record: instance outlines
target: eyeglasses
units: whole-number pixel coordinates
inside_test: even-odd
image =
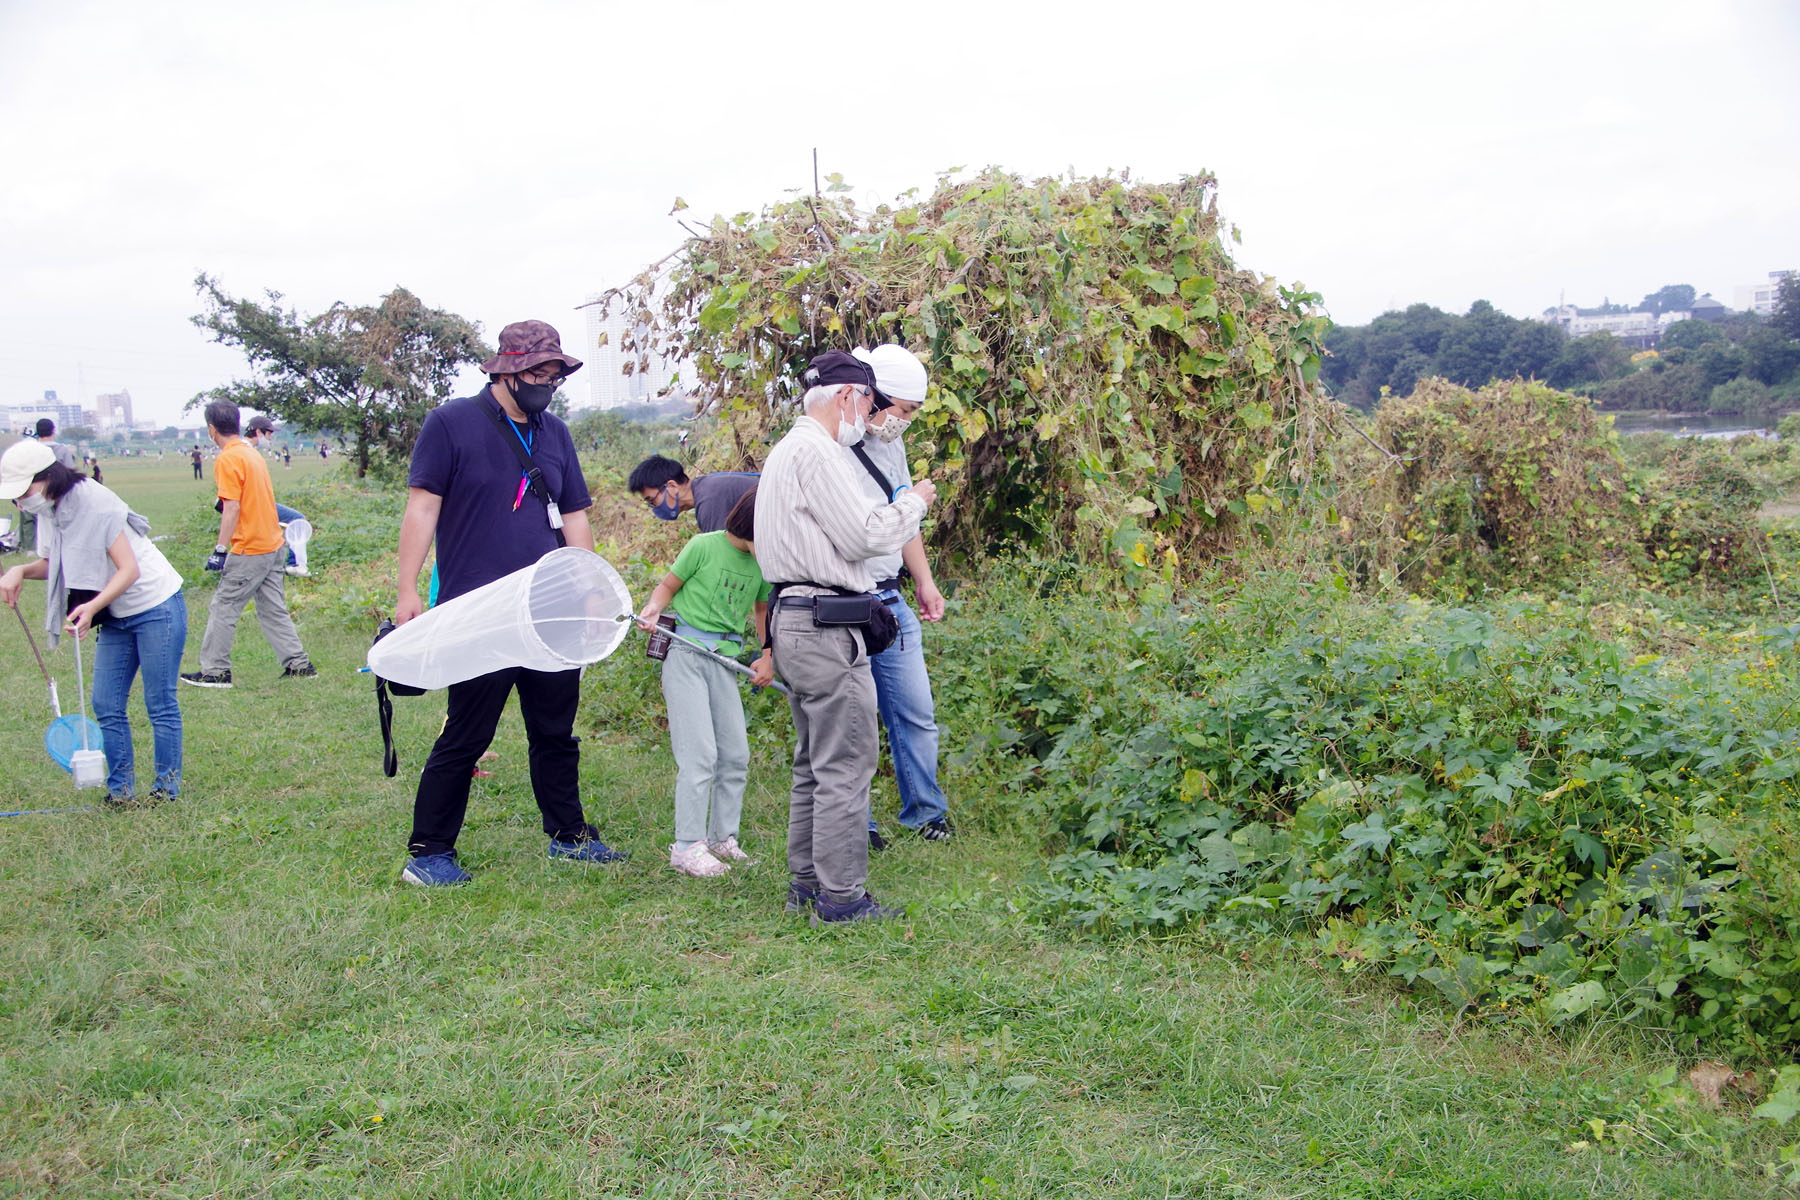
[[[548,384],[554,386],[559,386],[567,380],[567,375],[556,368],[539,367],[520,373],[527,381],[537,384]],[[554,373],[547,375],[543,373],[547,370]]]

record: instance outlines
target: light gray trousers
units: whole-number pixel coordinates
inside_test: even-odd
[[[678,847],[704,840],[716,844],[738,834],[749,761],[746,724],[737,681],[740,677],[722,663],[709,660],[707,653],[673,642],[661,670],[673,755],[677,768],[675,791],[675,839]]]
[[[244,606],[254,600],[258,622],[282,666],[305,666],[308,660],[285,602],[284,581],[286,546],[264,555],[228,555],[209,609],[208,619],[200,649],[200,670],[207,672],[221,672],[230,669],[230,657],[236,629]]]
[[[777,607],[769,616],[775,627],[774,658],[775,669],[791,689],[790,704],[796,737],[792,771],[788,837],[788,867],[793,878],[838,903],[854,901],[864,893],[868,872],[867,821],[870,783],[876,767],[878,748],[876,692],[861,633],[847,628],[814,628],[810,608]]]

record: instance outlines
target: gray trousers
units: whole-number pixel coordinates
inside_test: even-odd
[[[675,839],[678,847],[701,841],[719,843],[738,834],[749,761],[746,723],[737,683],[739,676],[703,652],[674,642],[662,666],[662,687],[666,702],[672,749],[677,768],[675,791]]]
[[[261,555],[228,555],[210,607],[200,650],[200,669],[208,673],[229,670],[230,656],[238,621],[246,604],[254,600],[260,627],[282,665],[296,667],[309,663],[285,602],[284,583],[286,547]]]
[[[876,692],[861,633],[845,628],[814,628],[811,609],[783,607],[773,610],[775,668],[791,690],[790,707],[796,732],[788,831],[788,866],[793,879],[837,903],[851,902],[863,895],[868,873],[867,821],[870,783],[876,767],[878,748]]]

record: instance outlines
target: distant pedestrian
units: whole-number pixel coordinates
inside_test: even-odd
[[[304,650],[284,598],[285,543],[278,522],[272,485],[264,459],[241,437],[238,406],[227,401],[215,400],[204,407],[209,434],[220,451],[213,469],[222,512],[218,540],[205,568],[221,572],[201,644],[199,670],[182,673],[181,682],[212,688],[232,688],[231,649],[244,605],[255,602],[259,625],[283,666],[282,678],[312,678],[318,674]]]
[[[203,455],[200,449],[196,444],[191,451],[191,457],[193,473],[193,478],[197,481],[202,478]]]
[[[148,538],[149,524],[107,488],[56,460],[49,448],[28,439],[0,454],[0,495],[42,519],[41,555],[0,575],[0,601],[16,608],[25,579],[46,581],[46,629],[53,644],[63,629],[83,640],[91,629],[99,629],[93,664],[92,708],[100,726],[108,769],[106,802],[118,808],[134,805],[136,793],[134,746],[126,705],[135,677],[142,676],[144,706],[153,732],[154,770],[149,801],[175,800],[181,785],[183,731],[176,682],[187,633],[187,613],[180,576]]]
[[[56,461],[73,471],[79,470],[78,462],[73,448],[55,440],[56,425],[50,418],[39,418],[35,426],[35,436],[38,441],[51,449]]]

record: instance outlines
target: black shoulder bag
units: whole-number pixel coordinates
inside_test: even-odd
[[[388,681],[377,675],[375,684],[379,721],[384,744],[383,770],[386,777],[393,778],[397,773],[397,755],[392,736],[392,723],[393,713],[389,690],[395,695],[412,696],[424,694],[425,689]],[[391,619],[383,619],[373,641],[378,642],[396,628]]]

